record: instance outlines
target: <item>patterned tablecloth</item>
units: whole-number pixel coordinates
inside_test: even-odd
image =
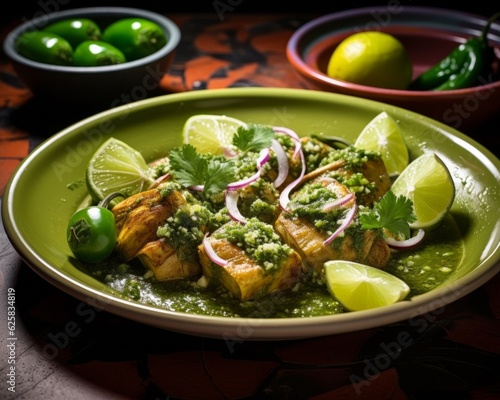
[[[295,399],[419,399],[424,398],[487,399],[500,398],[500,275],[469,295],[439,310],[414,320],[353,333],[310,339],[286,341],[229,343],[225,341],[184,335],[152,328],[105,312],[72,298],[43,280],[24,263],[12,247],[1,227],[0,242],[1,331],[1,361],[0,398],[39,399]],[[221,21],[215,17],[174,15],[182,31],[182,40],[170,72],[161,82],[161,93],[243,86],[304,87],[287,62],[284,49],[292,32],[309,18],[277,15],[231,16]],[[61,129],[87,116],[86,111],[55,108],[32,96],[3,57],[0,64],[0,195],[13,170],[35,146]],[[15,393],[9,391],[9,351],[6,325],[8,288],[16,288],[16,362]],[[492,122],[476,134],[475,138],[499,155],[498,126]],[[3,28],[2,36],[15,24]]]

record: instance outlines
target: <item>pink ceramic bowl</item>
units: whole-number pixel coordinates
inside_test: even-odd
[[[305,24],[292,35],[287,45],[287,58],[300,76],[311,89],[340,93],[374,100],[394,105],[420,113],[445,123],[465,133],[474,130],[493,117],[500,114],[500,80],[491,74],[483,77],[484,85],[469,88],[445,91],[418,91],[386,89],[361,85],[330,78],[326,73],[329,58],[338,44],[345,38],[359,31],[378,30],[386,32],[398,38],[408,51],[413,64],[413,76],[415,77],[444,58],[451,50],[472,36],[479,36],[488,18],[467,13],[438,8],[398,6],[378,7],[360,8],[323,16]],[[500,24],[494,23],[490,28],[488,39],[500,55]]]

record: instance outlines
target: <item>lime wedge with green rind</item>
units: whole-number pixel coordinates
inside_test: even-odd
[[[397,196],[403,195],[408,198],[413,202],[413,209],[417,220],[409,225],[413,229],[433,229],[445,218],[453,203],[455,196],[455,189],[454,182],[448,168],[440,158],[433,152],[428,152],[423,154],[411,162],[408,166],[397,178],[394,182],[390,190]]]
[[[409,152],[400,128],[398,124],[386,111],[380,113],[367,124],[358,136],[354,144],[354,147],[379,153],[383,161],[390,176],[395,176],[400,174],[407,166],[409,162]]]
[[[182,137],[183,143],[193,145],[199,153],[223,154],[226,151],[232,149],[232,140],[239,127],[246,127],[247,124],[235,118],[222,115],[198,114],[190,117],[184,124],[182,132]]]
[[[111,193],[115,192],[119,192],[127,197],[139,192],[146,190],[154,180],[149,168],[142,155],[136,150],[127,144],[115,138],[110,138],[99,147],[92,157],[88,164],[86,172],[86,181],[88,190],[94,200],[97,201],[101,200]]]
[[[380,269],[351,261],[337,260],[325,262],[324,267],[325,278],[328,289],[333,296],[349,311],[358,311],[371,309],[390,305],[394,304],[405,299],[410,292],[410,288],[405,282],[393,275]]]

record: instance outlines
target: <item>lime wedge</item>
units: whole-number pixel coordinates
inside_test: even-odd
[[[455,197],[455,188],[453,180],[448,169],[441,159],[434,152],[427,152],[412,161],[404,171],[397,177],[390,190],[397,196],[403,195],[412,200],[416,221],[410,224],[410,227],[414,229],[424,228],[431,229],[435,227],[443,220],[450,209]]]
[[[402,280],[382,270],[362,264],[354,262],[339,260],[325,262],[324,268],[327,286],[331,294],[347,309],[351,311],[360,311],[390,305],[405,299],[410,291],[409,286]]]
[[[399,126],[393,118],[385,111],[379,114],[366,125],[357,138],[354,144],[356,148],[378,152],[381,156],[383,161],[390,176],[398,175],[405,169],[409,162],[409,155],[407,147]]]
[[[183,143],[193,145],[201,153],[222,154],[227,149],[231,149],[233,137],[239,127],[247,127],[246,123],[234,118],[223,115],[211,115],[202,114],[192,116],[185,122],[182,133]]]
[[[128,197],[134,194],[147,189],[153,181],[152,176],[148,173],[149,169],[142,155],[127,144],[115,138],[111,138],[104,142],[101,146],[94,154],[88,164],[86,174],[86,181],[89,192],[94,200],[101,200],[111,193],[115,192],[119,192]]]

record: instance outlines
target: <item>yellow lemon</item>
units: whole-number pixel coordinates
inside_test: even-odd
[[[412,63],[402,43],[392,35],[377,31],[367,31],[353,34],[342,41],[334,51],[329,61],[327,73],[330,77],[358,84],[391,89],[406,89],[411,81],[412,77]]]

